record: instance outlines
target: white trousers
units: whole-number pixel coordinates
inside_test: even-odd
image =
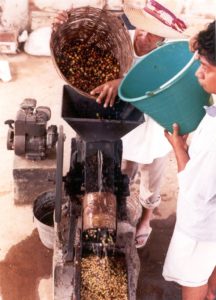
[[[175,227],[173,235],[169,246],[164,265],[163,272],[163,277],[168,281],[174,281],[183,286],[192,287],[198,287],[206,284],[216,265],[216,242],[202,241],[197,241],[185,234],[176,227]]]
[[[167,161],[168,155],[160,158],[156,158],[151,164],[139,164],[133,161],[123,160],[122,165],[122,172],[128,175],[130,179],[130,185],[136,184],[140,185],[139,186],[139,200],[142,206],[148,209],[153,209],[159,205],[161,200],[160,193],[161,182],[164,169]],[[132,194],[134,189],[131,189]]]

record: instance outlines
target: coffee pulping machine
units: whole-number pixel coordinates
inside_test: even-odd
[[[121,172],[122,148],[121,137],[142,123],[144,118],[142,113],[128,103],[118,100],[113,107],[105,108],[94,100],[85,97],[78,93],[68,85],[64,85],[62,104],[62,117],[76,132],[77,136],[71,140],[70,166],[68,173],[63,177],[64,137],[63,127],[60,125],[57,147],[56,194],[55,212],[56,230],[56,239],[54,251],[54,256],[61,256],[60,260],[65,267],[70,265],[73,270],[73,295],[72,299],[84,299],[81,295],[82,282],[81,273],[81,262],[83,258],[93,253],[99,257],[124,255],[127,267],[128,289],[127,300],[135,299],[136,286],[134,272],[135,264],[133,260],[135,253],[131,253],[130,242],[133,246],[132,233],[126,234],[121,230],[122,224],[127,224],[126,198],[129,194],[129,177]]]

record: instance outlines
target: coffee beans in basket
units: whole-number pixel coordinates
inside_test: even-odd
[[[59,75],[74,89],[80,94],[88,98],[94,98],[89,92],[100,85],[108,81],[120,78],[129,70],[133,62],[133,49],[129,33],[120,17],[107,10],[105,6],[103,9],[93,7],[87,6],[73,8],[67,12],[69,19],[56,27],[52,32],[50,42],[51,57]]]
[[[79,41],[74,43],[66,43],[62,49],[59,55],[56,59],[57,64],[60,70],[65,77],[71,85],[87,93],[88,93],[95,88],[100,85],[108,81],[113,80],[119,78],[120,71],[120,67],[119,63],[112,53],[111,51],[105,50],[100,49],[97,45],[91,44],[92,45],[85,44]]]

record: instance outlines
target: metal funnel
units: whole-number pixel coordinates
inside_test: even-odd
[[[129,103],[118,100],[116,101],[114,106],[105,108],[94,100],[86,97],[78,93],[68,85],[64,85],[63,89],[62,106],[62,117],[76,132],[84,141],[111,141],[118,140],[139,125],[144,121],[143,113],[134,107]]]

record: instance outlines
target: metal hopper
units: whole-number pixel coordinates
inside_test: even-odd
[[[74,90],[68,85],[64,85],[63,92],[62,113],[62,117],[77,133],[84,141],[113,141],[119,139],[139,125],[144,121],[143,113],[134,107],[129,103],[124,102],[120,100],[117,100],[114,106],[105,108],[94,100],[85,97]]]

